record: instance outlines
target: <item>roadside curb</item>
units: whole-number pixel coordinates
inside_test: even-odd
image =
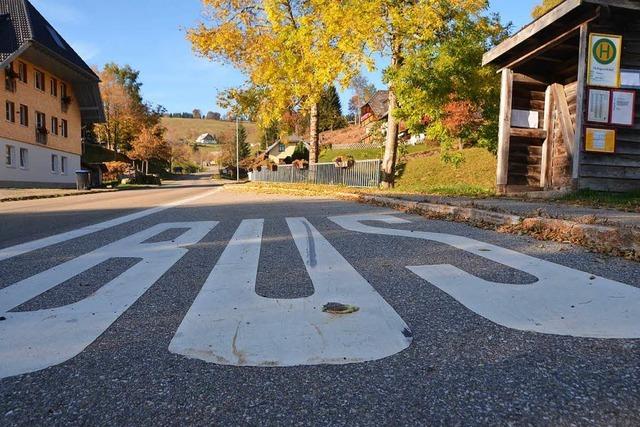
[[[536,217],[523,219],[521,228],[531,234],[552,234],[547,237],[557,237],[553,240],[567,240],[591,248],[599,252],[612,253],[637,259],[640,254],[640,231],[636,229],[589,224],[585,224],[573,221]]]
[[[0,198],[0,203],[6,202],[23,201],[33,200],[48,199],[75,196],[93,194],[109,193],[119,191],[121,190],[114,189],[113,190],[89,191],[85,191],[73,193],[61,193],[38,195]]]
[[[446,217],[451,217],[458,220],[476,222],[500,226],[505,225],[516,225],[521,223],[522,217],[514,215],[501,213],[474,208],[464,207],[442,204],[406,201],[393,198],[363,195],[358,198],[363,202],[375,204],[401,210],[422,214],[428,214]]]
[[[519,234],[528,234],[540,240],[549,240],[574,243],[586,247],[594,252],[605,253],[625,257],[631,259],[640,260],[640,230],[630,228],[587,224],[569,220],[555,219],[540,217],[525,217],[474,208],[464,207],[442,204],[417,202],[391,198],[350,193],[339,193],[338,197],[368,204],[386,207],[405,212],[417,214],[429,217],[468,223],[477,226],[494,226],[498,231]]]

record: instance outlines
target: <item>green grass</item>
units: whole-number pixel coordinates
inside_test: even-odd
[[[407,158],[400,165],[401,173],[392,192],[459,196],[486,197],[495,195],[496,158],[483,148],[472,148],[463,150],[464,162],[458,167],[443,162],[440,158],[439,147],[431,145],[406,146]],[[383,155],[383,149],[373,148],[362,150],[322,150],[320,162],[330,162],[339,155],[351,155],[357,160],[381,159]],[[426,156],[418,156],[422,152]]]
[[[195,142],[198,136],[205,133],[210,133],[220,138],[230,141],[234,140],[236,127],[235,122],[212,120],[184,119],[182,118],[168,118],[164,117],[161,124],[167,128],[167,138],[171,140],[183,140],[191,142]],[[256,123],[242,123],[247,131],[247,141],[252,144],[259,143],[259,135]]]
[[[569,194],[557,200],[561,201],[569,202],[587,206],[600,207],[619,209],[636,212],[640,212],[640,191],[636,191],[625,193],[619,193],[601,192],[590,190],[582,190]]]
[[[464,162],[458,167],[442,162],[438,154],[428,157],[410,158],[396,182],[395,192],[465,196],[481,197],[495,195],[496,158],[483,148],[470,148],[463,150]]]

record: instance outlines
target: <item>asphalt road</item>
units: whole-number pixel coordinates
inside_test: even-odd
[[[640,269],[637,263],[590,253],[570,245],[546,243],[520,237],[333,200],[257,195],[204,185],[199,181],[169,188],[0,204],[0,345],[0,425],[182,425],[186,424],[263,425],[640,425],[640,347],[635,307],[624,307],[640,286]],[[535,311],[567,298],[560,289],[576,278],[584,271],[595,289],[608,279],[619,282],[620,289],[610,292],[592,327],[544,317],[549,313]],[[501,302],[502,293],[456,294],[453,271],[427,281],[406,266],[451,265],[488,283],[512,284],[528,292],[547,280],[560,287],[529,299],[523,308]],[[322,316],[319,307],[286,305],[293,299],[322,302],[324,287],[343,287],[344,303],[364,301],[355,314],[329,315],[331,322],[320,325],[308,345],[288,348],[299,336],[280,337],[303,327],[305,315]],[[395,224],[365,219],[358,224],[404,231],[405,237],[350,230],[335,217],[382,214],[407,221]],[[194,222],[203,228],[185,252],[171,261],[152,245],[177,242]],[[238,286],[251,287],[252,251],[258,249],[259,259],[254,295],[246,307],[231,295]],[[70,352],[85,333],[79,325],[99,330],[74,357],[48,364],[52,351]],[[441,233],[427,236],[462,236],[480,242],[478,251],[466,240],[459,246],[415,237],[422,232]],[[528,257],[522,268],[509,268],[520,258],[502,247],[554,264],[543,263],[539,275],[522,271],[535,263]],[[230,319],[239,319],[233,340],[217,342]],[[63,265],[85,256],[88,269],[67,274]],[[371,296],[381,296],[375,303],[388,310],[382,318],[366,310]],[[109,289],[122,273],[140,267],[141,274]],[[357,320],[371,315],[383,323],[373,332]],[[343,352],[345,358],[314,358],[320,349]],[[204,331],[190,328],[188,323],[215,316]],[[117,242],[159,225],[156,231],[135,241]],[[261,231],[263,239],[241,239],[241,230]],[[93,298],[95,304],[69,312],[66,308]],[[361,275],[363,290],[349,295],[349,288]],[[259,366],[246,366],[263,356],[276,358]],[[584,335],[615,333],[617,338],[589,338]],[[388,339],[388,346],[371,346],[369,340]],[[310,362],[287,367],[288,361],[302,358]],[[595,329],[614,318],[612,330]],[[59,309],[41,317],[30,323],[29,316]],[[520,328],[517,318],[536,326]],[[294,239],[295,226],[307,231]],[[231,349],[238,359],[220,356]],[[99,318],[116,317],[99,327]],[[66,326],[55,321],[69,315]],[[74,232],[52,240],[39,239]],[[120,308],[118,294],[127,301]],[[32,367],[44,362],[45,369]]]

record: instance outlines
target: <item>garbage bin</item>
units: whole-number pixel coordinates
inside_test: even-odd
[[[88,190],[90,187],[90,171],[86,170],[77,170],[75,171],[76,175],[76,178],[77,190]]]

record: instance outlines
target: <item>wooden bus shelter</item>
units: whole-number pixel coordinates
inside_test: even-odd
[[[640,98],[635,96],[640,90],[640,0],[566,0],[557,7],[484,55],[483,65],[495,65],[501,70],[502,78],[497,181],[498,192],[503,193],[547,190],[588,189],[619,192],[640,189],[640,119],[636,115]]]

